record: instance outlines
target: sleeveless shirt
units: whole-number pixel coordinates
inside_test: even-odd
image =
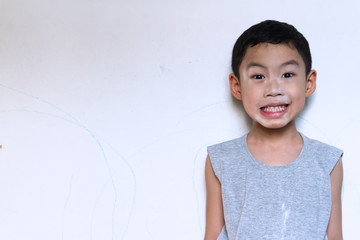
[[[320,240],[327,239],[326,232],[331,210],[331,196],[330,173],[343,153],[342,150],[309,138],[301,134],[303,141],[303,146],[298,158],[289,164],[280,166],[272,166],[264,164],[254,158],[247,147],[247,134],[239,138],[207,147],[213,169],[221,184],[223,207],[225,224],[218,239],[223,240],[235,240],[284,239],[288,240],[297,239],[305,239]]]

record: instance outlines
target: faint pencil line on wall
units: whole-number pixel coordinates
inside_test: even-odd
[[[88,128],[72,115],[54,104],[46,100],[39,97],[33,95],[27,92],[19,90],[9,86],[0,83],[0,87],[30,98],[42,103],[66,115],[71,120],[48,113],[42,113],[50,116],[54,116],[57,118],[70,122],[86,131],[97,144],[101,153],[107,169],[112,184],[112,188],[114,192],[113,208],[112,213],[112,240],[114,237],[114,228],[115,230],[114,221],[114,214],[116,206],[117,200],[117,190],[111,169],[106,155],[103,147],[101,143],[95,134]],[[92,239],[93,231],[93,219],[90,224],[90,239]],[[38,111],[24,110],[22,111],[27,112],[36,112]]]
[[[105,140],[103,140],[113,151],[119,158],[123,161],[130,171],[133,179],[134,187],[133,186],[134,191],[132,197],[130,209],[130,211],[125,228],[120,239],[125,239],[125,237],[126,235],[131,222],[131,218],[133,214],[134,210],[136,197],[137,193],[137,182],[136,175],[134,170],[127,159],[121,154],[109,143]],[[116,172],[116,170],[113,171]]]
[[[198,225],[202,238],[204,238],[204,230],[201,223],[200,210],[200,204],[199,193],[197,189],[195,177],[196,173],[196,164],[198,160],[199,156],[199,154],[203,149],[207,147],[207,145],[202,145],[197,151],[193,160],[193,169],[192,174],[193,188],[196,199],[197,215],[198,217],[197,222],[198,220]],[[204,168],[205,170],[205,167]]]
[[[71,195],[72,190],[72,186],[73,176],[71,176],[69,183],[69,191],[67,196],[65,202],[62,213],[62,239],[64,239],[65,229],[65,215],[66,211]]]

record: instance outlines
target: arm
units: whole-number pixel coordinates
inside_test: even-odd
[[[221,189],[221,185],[213,170],[210,160],[210,156],[207,156],[205,167],[206,193],[207,191],[206,198],[207,198],[206,203],[206,221],[205,240],[216,240],[220,234],[221,231],[224,225],[224,220],[222,200]]]
[[[342,221],[341,198],[341,194],[343,178],[343,169],[342,160],[341,157],[330,174],[331,190],[331,199],[332,201],[330,217],[327,229],[327,235],[329,240],[341,240],[343,239],[342,234]]]

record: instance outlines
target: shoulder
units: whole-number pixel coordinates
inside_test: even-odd
[[[229,153],[230,150],[230,152],[233,150],[237,150],[241,144],[242,140],[247,136],[245,134],[244,136],[230,140],[220,143],[212,145],[207,148],[209,153]]]
[[[327,173],[330,173],[336,164],[343,155],[343,150],[340,149],[336,147],[320,141],[303,136],[305,144],[306,144],[306,153],[310,159],[314,160],[315,161],[325,169]]]
[[[329,150],[336,151],[343,151],[338,148],[329,144],[325,143],[315,139],[312,139],[304,135],[303,134],[304,139],[308,141],[311,145],[312,146],[319,151]]]
[[[303,135],[304,141],[307,141],[308,143],[308,150],[312,152],[314,154],[319,155],[330,156],[334,156],[338,158],[338,159],[342,156],[343,152],[344,151],[336,147],[320,141],[313,139],[307,137]]]
[[[209,159],[216,176],[217,176],[220,181],[222,181],[222,177],[225,171],[227,173],[229,168],[232,168],[239,163],[239,157],[241,160],[241,157],[244,152],[244,140],[247,136],[245,135],[241,137],[220,143],[212,145],[207,148]]]

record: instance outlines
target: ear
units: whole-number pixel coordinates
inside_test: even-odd
[[[236,77],[234,73],[231,73],[229,76],[230,89],[232,94],[236,99],[241,100],[242,100],[241,88],[240,84],[240,80]]]
[[[307,97],[311,96],[314,92],[316,88],[316,84],[317,72],[315,70],[311,70],[307,77],[306,86],[306,93],[305,91],[306,97]]]

